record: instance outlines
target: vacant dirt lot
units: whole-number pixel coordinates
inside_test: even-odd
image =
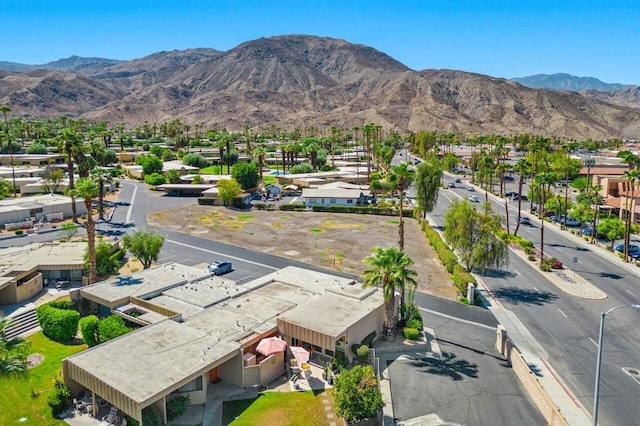
[[[149,215],[147,222],[151,225],[252,249],[315,265],[359,275],[367,267],[361,260],[369,254],[372,247],[397,244],[398,219],[394,217],[344,214],[301,212],[267,211],[253,210],[249,212],[242,212],[220,207],[194,205],[156,212]],[[415,220],[410,219],[405,221],[405,250],[415,263],[414,268],[418,274],[418,291],[454,300],[457,293],[445,270]]]

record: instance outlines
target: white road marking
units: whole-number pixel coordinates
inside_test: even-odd
[[[515,270],[514,272],[518,275],[521,276],[521,273],[519,271]]]
[[[418,308],[421,310],[428,313],[443,317],[464,323],[481,327],[492,330],[496,330],[496,327],[489,326],[484,324],[471,321],[452,316],[446,314],[431,310],[423,308]]]
[[[559,309],[556,309],[566,318],[568,318],[568,316]]]
[[[225,258],[232,259],[262,267],[270,269],[275,271],[281,268],[273,267],[269,265],[263,264],[245,259],[240,257],[230,256],[227,254],[206,249],[172,240],[164,240],[167,242],[178,245],[190,248],[225,257]]]
[[[627,374],[630,377],[638,384],[640,384],[640,380],[636,377],[630,373],[630,372],[623,368],[622,367],[623,372]]]
[[[129,223],[133,208],[137,191],[138,188],[139,187],[131,183],[128,183],[134,186],[134,191],[131,199],[130,204],[128,207],[128,211],[126,216],[125,223]]]
[[[541,294],[542,294],[540,290],[535,287],[533,287],[535,291]]]
[[[588,339],[597,347],[599,346],[598,343],[593,340],[593,339],[589,337]]]
[[[638,298],[637,297],[639,296],[633,293],[628,290],[625,290],[625,291],[634,297]]]

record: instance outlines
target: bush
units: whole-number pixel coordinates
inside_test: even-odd
[[[290,170],[289,170],[291,174],[297,174],[312,173],[313,171],[313,167],[308,163],[301,163],[291,167]]]
[[[98,326],[98,342],[103,343],[107,341],[128,333],[132,330],[125,325],[124,319],[119,316],[115,315],[110,315],[110,316],[101,320]]]
[[[421,320],[415,319],[408,319],[406,322],[406,328],[411,328],[415,329],[420,330],[423,328],[423,324]]]
[[[416,340],[419,338],[420,334],[419,330],[412,328],[406,327],[403,329],[403,333],[404,337],[410,340]]]
[[[82,337],[84,341],[88,347],[93,347],[99,343],[98,339],[98,335],[99,319],[94,315],[89,315],[89,316],[81,318],[79,322],[79,326]]]
[[[356,354],[360,359],[365,360],[369,357],[369,353],[370,353],[369,347],[365,345],[360,345],[356,351]]]
[[[398,216],[398,211],[390,208],[384,208],[364,206],[326,206],[314,205],[312,208],[314,212],[344,213],[361,214],[381,215],[386,216]],[[403,211],[403,217],[413,218],[413,210],[409,209]]]
[[[528,256],[528,260],[532,261],[536,261],[537,259],[535,255],[531,254]]]
[[[186,165],[199,168],[199,169],[204,168],[210,165],[209,161],[205,157],[200,154],[193,153],[189,153],[182,157],[182,163]]]
[[[279,209],[285,211],[303,211],[307,208],[305,204],[283,204],[279,206]]]
[[[368,418],[373,418],[384,405],[381,394],[373,368],[370,366],[357,366],[350,370],[342,370],[340,374],[335,378],[334,385],[334,398],[337,414],[348,422],[352,422]]]
[[[15,230],[15,235],[21,235],[25,232],[21,229],[17,229],[19,230]]]
[[[365,346],[371,347],[376,336],[376,331],[373,331],[373,332],[363,338],[361,342],[362,345],[367,345]]]
[[[54,305],[64,305],[60,303],[50,302],[49,303],[41,305],[36,309],[36,314],[39,324],[43,331],[44,335],[53,340],[60,341],[68,341],[74,338],[78,330],[78,326],[80,315],[77,311],[69,309],[55,307]]]
[[[56,416],[62,413],[65,409],[71,405],[72,401],[71,394],[69,390],[65,385],[61,377],[56,377],[54,383],[54,393],[50,394],[47,400],[48,405],[51,407],[53,416]]]
[[[167,402],[166,409],[167,407],[167,416],[168,420],[172,420],[185,413],[190,403],[190,397],[187,395],[182,395],[169,399]]]
[[[459,292],[466,294],[468,283],[472,283],[475,284],[476,282],[472,275],[461,266],[457,263],[454,268],[454,272],[452,276],[452,281],[453,279],[455,285]]]
[[[162,426],[163,422],[162,418],[159,412],[152,406],[148,406],[142,410],[142,426]]]
[[[203,197],[201,197],[197,199],[199,205],[214,205],[215,199],[213,198]]]
[[[145,175],[144,180],[148,185],[155,186],[161,185],[166,183],[166,178],[160,173],[155,172],[149,175]]]

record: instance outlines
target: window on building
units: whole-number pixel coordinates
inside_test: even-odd
[[[181,387],[175,392],[188,392],[199,391],[203,389],[203,385],[202,376],[198,376],[197,378]]]
[[[349,204],[353,204],[353,200],[351,199],[347,199],[346,203]]]

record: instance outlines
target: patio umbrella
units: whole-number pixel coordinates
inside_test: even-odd
[[[257,345],[256,350],[266,356],[268,356],[279,352],[283,352],[287,345],[285,341],[275,336],[262,339]]]
[[[309,360],[310,355],[309,351],[308,351],[302,347],[291,346],[290,348],[295,359],[298,361],[299,365],[301,365],[308,362]]]

